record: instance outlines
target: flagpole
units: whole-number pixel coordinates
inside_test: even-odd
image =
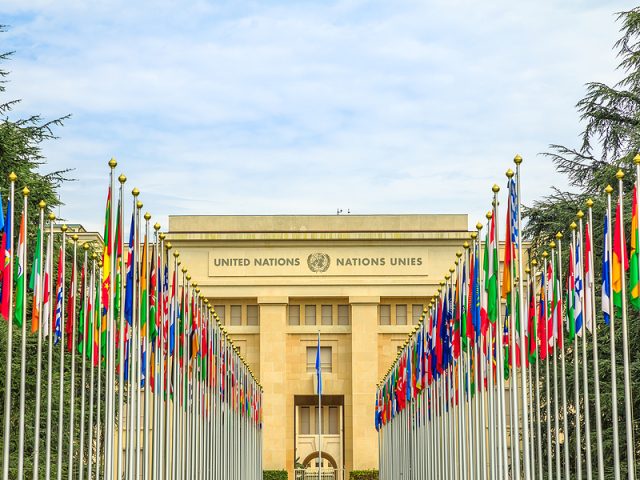
[[[143,478],[146,480],[150,479],[149,471],[150,467],[150,430],[149,432],[151,411],[149,390],[150,392],[149,374],[150,370],[149,366],[151,361],[150,336],[150,323],[151,319],[149,313],[149,267],[148,249],[149,227],[149,223],[151,216],[148,212],[144,214],[145,224],[145,232],[144,259],[145,265],[144,265],[146,292],[140,292],[148,298],[144,306],[145,311],[142,313],[146,319],[144,337],[142,340],[144,344],[145,363],[144,368],[144,430],[143,438],[144,444],[144,473]]]
[[[90,287],[89,298],[94,300],[94,304],[89,316],[89,326],[91,330],[91,344],[86,345],[90,348],[91,353],[89,358],[90,360],[90,381],[89,418],[89,434],[87,448],[87,476],[88,480],[92,480],[93,476],[93,464],[94,460],[93,449],[94,417],[95,373],[96,349],[94,347],[94,343],[99,339],[95,339],[96,333],[95,325],[96,319],[95,311],[100,307],[95,302],[96,276],[96,263],[97,255],[94,251],[91,256],[92,260],[92,271],[90,281],[91,289]]]
[[[318,381],[317,391],[319,400],[318,431],[318,439],[319,443],[318,454],[318,476],[319,480],[322,480],[322,388],[321,379],[322,381],[321,372],[321,358],[320,335],[320,329],[318,329],[318,337],[317,358],[318,360],[316,368],[317,368],[317,383]]]
[[[26,364],[26,305],[27,283],[27,270],[26,266],[27,262],[27,225],[28,201],[29,189],[25,186],[23,190],[23,211],[21,224],[20,241],[25,242],[22,246],[21,258],[18,262],[22,264],[22,270],[18,275],[22,274],[22,279],[18,278],[18,281],[22,280],[22,290],[23,294],[22,305],[22,311],[15,313],[20,315],[22,323],[21,336],[21,365],[20,388],[19,422],[18,473],[18,478],[23,478],[24,460],[24,443],[25,427],[24,423],[25,403],[25,386]],[[7,368],[11,368],[11,364],[7,364]],[[9,322],[14,321],[10,317]]]
[[[103,266],[109,269],[108,288],[109,295],[108,302],[105,306],[108,310],[106,336],[107,341],[105,391],[105,453],[104,476],[105,480],[113,480],[113,466],[117,461],[113,453],[114,441],[115,413],[114,409],[115,397],[115,355],[114,288],[116,269],[114,269],[116,253],[113,247],[115,243],[115,224],[116,216],[113,212],[113,193],[115,189],[115,177],[114,172],[117,162],[113,157],[108,162],[110,169],[110,180],[111,204],[109,208],[109,234],[107,240],[107,252],[111,252],[108,265]]]
[[[613,450],[612,455],[614,462],[614,480],[620,480],[619,438],[617,387],[617,378],[615,338],[615,306],[613,300],[613,291],[609,297],[610,323],[610,348],[611,370],[611,378],[612,408],[611,406],[613,425]],[[612,263],[613,258],[612,241],[613,237],[613,233],[611,229],[611,217],[612,213],[611,196],[613,189],[609,184],[605,189],[607,196],[607,237],[608,257]],[[612,279],[613,269],[611,264],[609,270],[609,285],[612,285]]]
[[[625,413],[627,465],[628,480],[634,480],[635,476],[635,457],[633,433],[633,419],[632,402],[631,381],[629,361],[629,348],[627,318],[626,282],[625,265],[626,259],[622,257],[621,276],[622,312],[623,371],[624,377],[624,393]],[[620,232],[621,244],[625,246],[625,236],[623,206],[623,180],[624,174],[621,169],[617,171],[616,176],[618,183],[620,210]],[[640,156],[636,156],[634,160],[636,164],[636,171],[640,166]]]
[[[591,300],[592,330],[592,342],[593,356],[594,378],[595,402],[596,434],[598,466],[598,480],[604,480],[604,465],[603,454],[602,431],[602,425],[600,395],[600,386],[598,348],[597,318],[596,311],[595,288],[594,274],[595,276],[593,250],[588,258],[589,266],[589,278],[586,280],[590,282],[591,288]],[[588,220],[587,231],[592,243],[593,241],[593,218],[592,211],[593,201],[589,198],[586,203],[588,210]]]
[[[134,262],[134,291],[133,326],[132,330],[133,344],[132,350],[133,354],[132,366],[133,370],[132,379],[134,383],[134,419],[135,424],[134,443],[134,467],[133,472],[136,479],[141,478],[142,471],[141,446],[140,432],[142,428],[141,419],[141,363],[141,332],[140,327],[141,315],[140,310],[141,306],[140,287],[140,272],[136,262]],[[136,234],[134,243],[136,252],[141,252],[140,239],[140,212],[143,205],[139,199],[136,203],[135,216],[135,226]]]
[[[558,283],[556,268],[557,255],[555,249],[557,244],[552,240],[549,245],[551,250],[552,277],[554,298],[552,303],[553,347],[553,369],[554,387],[553,391],[554,405],[555,448],[556,470],[556,480],[562,480],[561,474],[560,433],[559,395],[558,386],[558,364],[557,360],[559,355],[558,340],[558,332],[562,327],[561,322],[561,318],[559,318],[562,314],[559,307],[558,300],[555,296]],[[562,441],[566,441],[565,437]],[[561,295],[561,291],[558,293]]]
[[[50,225],[49,244],[51,249],[50,252],[51,254],[48,260],[50,273],[48,281],[49,285],[49,305],[47,331],[48,341],[48,352],[47,405],[46,438],[45,475],[46,480],[50,480],[51,464],[51,431],[52,409],[52,391],[53,387],[52,376],[53,364],[52,366],[53,344],[53,287],[53,243],[54,239],[53,230],[55,215],[51,212],[49,215]]]
[[[542,434],[541,430],[540,395],[539,361],[540,357],[539,352],[536,356],[535,369],[535,391],[536,413],[536,430],[538,470],[538,476],[539,480],[543,480]],[[533,271],[533,281],[534,317],[533,324],[539,328],[538,307],[537,309],[538,296],[543,294],[543,292],[538,293],[537,270],[538,261],[534,258],[531,262]],[[537,346],[538,340],[538,335],[535,335],[533,340]]]
[[[13,329],[13,304],[12,300],[13,296],[13,243],[14,205],[15,183],[17,177],[15,173],[11,172],[9,176],[10,184],[10,204],[9,227],[5,226],[5,233],[9,228],[9,235],[7,235],[7,241],[11,247],[9,254],[9,290],[8,313],[7,319],[8,324],[7,337],[7,348],[5,366],[6,370],[5,377],[4,425],[3,448],[3,480],[8,480],[9,476],[9,464],[10,458],[9,453],[11,429],[10,431],[12,369]],[[4,253],[6,258],[6,250]],[[5,257],[5,264],[7,260]]]
[[[545,336],[544,341],[546,342],[545,373],[546,410],[546,424],[547,428],[546,432],[547,448],[547,478],[550,480],[553,478],[553,463],[551,427],[551,397],[552,397],[550,381],[549,361],[551,353],[549,346],[549,320],[553,317],[549,315],[549,299],[547,293],[550,287],[546,280],[544,283],[546,291],[542,292],[544,300],[542,305],[545,316]],[[544,259],[544,263],[542,275],[545,276],[548,270],[548,252],[545,250],[542,254]],[[553,287],[550,291],[553,292]]]
[[[72,293],[73,304],[68,307],[72,309],[70,313],[72,314],[70,319],[67,320],[71,322],[71,370],[70,393],[70,411],[69,442],[68,467],[69,480],[72,480],[74,475],[74,436],[75,432],[74,428],[75,420],[75,378],[76,338],[75,325],[76,321],[75,310],[76,295],[77,291],[76,285],[77,265],[77,243],[79,238],[77,234],[72,234],[73,246],[73,265],[70,289]]]
[[[582,367],[584,395],[583,393],[584,403],[586,462],[587,480],[592,480],[592,458],[591,441],[590,418],[590,404],[588,377],[588,362],[586,341],[588,328],[590,320],[590,312],[587,311],[586,301],[591,301],[584,294],[582,300],[584,306],[582,309],[583,313],[582,332]],[[581,209],[577,214],[579,222],[580,253],[582,256],[579,261],[581,280],[591,286],[590,279],[585,278],[583,260],[586,248],[583,243],[584,235],[583,220],[584,214]],[[591,287],[590,292],[591,298],[593,295],[593,290]],[[584,287],[581,291],[585,292]]]
[[[80,353],[82,357],[81,380],[81,411],[80,420],[81,424],[80,429],[79,460],[79,480],[83,480],[84,472],[84,456],[85,426],[85,412],[86,390],[86,364],[87,352],[90,347],[88,343],[88,334],[90,322],[89,321],[87,301],[87,294],[90,294],[87,282],[88,270],[88,255],[89,245],[86,241],[83,245],[84,255],[83,272],[84,270],[83,285],[83,297],[81,300],[83,307],[83,317],[82,322],[83,326],[82,339],[82,343],[83,347]],[[35,471],[33,480],[36,480]]]
[[[47,205],[42,199],[39,203],[40,214],[39,229],[38,233],[39,237],[39,251],[38,278],[36,287],[40,289],[40,293],[39,297],[34,298],[38,315],[37,319],[38,323],[36,332],[37,338],[37,354],[36,358],[37,368],[36,373],[35,410],[34,433],[33,464],[32,480],[38,480],[40,443],[40,424],[41,402],[41,386],[42,364],[42,352],[43,326],[41,321],[42,309],[43,267],[44,221],[44,209]]]
[[[582,478],[581,434],[580,417],[580,406],[579,402],[580,396],[580,387],[578,342],[577,321],[574,314],[572,319],[570,315],[567,321],[573,322],[573,326],[569,326],[570,331],[573,331],[574,383],[575,432],[576,438],[575,446],[576,450],[576,468],[577,478]],[[570,296],[570,301],[573,305],[577,304],[577,287],[575,284],[575,276],[578,272],[575,271],[575,266],[578,261],[577,255],[576,231],[577,227],[576,222],[572,222],[570,226],[572,238],[570,247],[573,253],[569,258],[575,264],[570,267],[570,271],[573,271],[574,279],[572,283],[572,291],[568,292]],[[569,304],[566,309],[570,309]]]
[[[120,353],[118,361],[118,413],[117,418],[118,424],[117,447],[117,453],[114,458],[117,463],[116,475],[116,480],[121,480],[123,475],[125,457],[124,456],[125,451],[124,447],[123,428],[124,419],[126,415],[124,404],[124,358],[126,349],[124,332],[125,328],[124,311],[124,294],[125,274],[124,261],[120,257],[120,263],[115,267],[120,269],[120,277],[121,279],[119,287],[120,291],[119,319],[119,345]],[[118,252],[122,247],[124,236],[124,185],[126,181],[126,176],[122,174],[117,178],[120,184],[119,195],[119,223],[118,227],[120,239],[116,237],[114,244],[116,244],[116,259],[118,255]]]
[[[96,435],[96,467],[95,471],[96,479],[100,480],[101,464],[101,445],[102,427],[103,423],[102,418],[102,358],[103,343],[102,328],[103,323],[102,316],[103,308],[101,291],[104,265],[103,260],[98,260],[98,302],[96,302],[96,311],[99,323],[98,338],[97,369],[97,390]],[[105,384],[106,382],[106,374],[105,376]]]

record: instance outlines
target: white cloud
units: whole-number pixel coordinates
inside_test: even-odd
[[[525,202],[546,193],[550,184],[564,181],[552,172],[549,160],[536,155],[552,143],[576,144],[580,129],[574,107],[588,81],[616,81],[615,58],[610,49],[618,34],[612,13],[625,8],[624,2],[551,1],[526,2],[451,0],[388,3],[364,1],[306,2],[106,2],[49,1],[23,2],[11,0],[0,6],[12,27],[4,37],[8,48],[15,49],[9,94],[24,99],[21,112],[41,112],[48,116],[71,113],[75,116],[59,132],[62,139],[45,147],[52,168],[72,166],[79,181],[63,187],[64,216],[98,228],[104,206],[106,161],[114,154],[129,178],[128,187],[139,186],[149,211],[161,216],[184,213],[333,213],[338,206],[359,213],[420,212],[469,212],[471,223],[485,215],[492,183],[504,184],[504,173],[516,151],[524,154]]]

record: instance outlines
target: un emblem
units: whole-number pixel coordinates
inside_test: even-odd
[[[331,263],[329,255],[325,253],[313,253],[308,256],[307,262],[309,269],[313,272],[318,273],[322,273],[327,271]]]

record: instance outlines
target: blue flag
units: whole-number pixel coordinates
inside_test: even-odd
[[[320,334],[318,333],[317,351],[316,358],[316,364],[315,366],[317,374],[317,394],[322,396],[322,372],[321,367],[320,350],[321,352],[320,343]]]

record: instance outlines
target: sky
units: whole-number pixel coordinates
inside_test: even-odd
[[[550,144],[579,145],[581,126],[575,107],[590,80],[612,84],[621,77],[612,47],[620,32],[614,13],[633,7],[629,2],[600,0],[478,0],[367,1],[361,0],[291,1],[45,0],[5,0],[0,3],[0,23],[9,27],[0,37],[0,50],[16,52],[4,66],[12,72],[3,99],[22,98],[13,118],[38,113],[48,120],[71,113],[71,118],[55,132],[60,138],[43,146],[47,161],[42,171],[71,168],[74,180],[61,187],[62,218],[100,231],[108,183],[108,158],[118,159],[116,173],[128,176],[127,190],[137,187],[146,210],[166,228],[168,214],[336,214],[337,208],[356,214],[426,213],[467,213],[472,226],[490,209],[492,184],[504,185],[515,154],[522,154],[522,201],[528,204],[566,183],[542,154]]]

